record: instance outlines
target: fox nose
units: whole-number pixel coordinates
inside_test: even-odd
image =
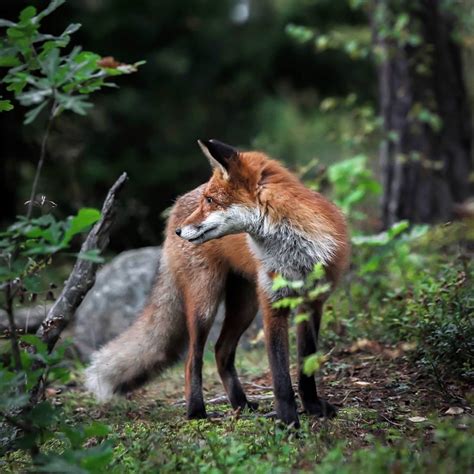
[[[176,228],[175,233],[179,236],[180,236],[182,231],[181,228]]]

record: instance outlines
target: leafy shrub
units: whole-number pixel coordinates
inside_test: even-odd
[[[413,340],[417,343],[416,358],[422,366],[432,371],[438,378],[446,376],[457,376],[474,381],[474,322],[472,318],[474,311],[474,293],[472,289],[474,272],[472,265],[467,268],[467,273],[458,260],[439,268],[437,272],[425,274],[409,289],[405,291],[402,298],[398,295],[387,300],[387,311],[385,317],[385,324],[393,339]]]
[[[70,249],[74,237],[85,231],[100,218],[100,212],[94,209],[80,209],[76,215],[64,220],[58,220],[47,210],[57,205],[36,192],[47,149],[47,144],[53,121],[66,110],[84,116],[92,105],[88,100],[91,93],[113,84],[106,81],[109,77],[134,72],[139,64],[129,65],[120,63],[111,57],[103,58],[78,46],[68,49],[70,37],[82,25],[70,24],[60,36],[39,32],[43,19],[56,10],[66,0],[51,0],[40,13],[32,5],[21,11],[18,22],[0,19],[0,30],[6,31],[0,38],[0,66],[8,69],[1,82],[7,85],[7,89],[21,105],[29,108],[23,123],[28,124],[39,118],[43,110],[48,110],[38,163],[31,190],[26,217],[18,216],[17,221],[0,234],[0,289],[4,295],[3,305],[8,317],[10,345],[1,344],[0,375],[0,424],[1,450],[8,450],[13,447],[30,452],[35,470],[50,472],[101,472],[111,458],[111,449],[106,443],[85,450],[83,445],[90,437],[101,437],[108,433],[108,427],[97,424],[86,427],[70,427],[61,418],[60,410],[48,401],[42,399],[48,379],[65,382],[69,374],[63,360],[64,348],[53,351],[39,337],[28,335],[19,337],[15,326],[15,303],[26,298],[34,299],[39,292],[48,291],[49,286],[41,279],[42,273],[56,255]],[[45,442],[52,439],[57,440],[63,448],[57,453],[40,452]],[[97,249],[75,256],[98,263],[103,261]],[[10,100],[1,100],[0,111],[9,111],[12,107]],[[32,218],[33,210],[41,207],[42,217]]]
[[[457,242],[466,229],[462,225],[448,227],[409,226],[407,222],[400,222],[385,232],[370,236],[353,236],[352,268],[343,289],[347,298],[332,298],[327,324],[332,340],[339,338],[330,329],[341,332],[341,325],[351,338],[370,338],[392,343],[407,341],[415,343],[416,349],[412,354],[417,363],[439,379],[447,375],[469,379],[473,377],[474,345],[474,324],[472,317],[474,302],[473,282],[474,266],[467,256],[459,253]],[[336,320],[339,313],[347,316]]]

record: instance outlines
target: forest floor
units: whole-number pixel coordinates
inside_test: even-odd
[[[205,394],[209,420],[186,421],[183,394],[183,368],[181,364],[168,372],[156,382],[130,395],[127,400],[116,400],[106,405],[98,405],[83,390],[79,371],[76,381],[61,391],[51,388],[48,395],[64,408],[64,414],[72,424],[87,424],[95,419],[112,427],[107,437],[114,452],[110,468],[114,472],[275,472],[313,471],[334,473],[431,472],[474,472],[474,425],[470,404],[474,395],[467,384],[444,382],[424,376],[410,356],[410,344],[391,346],[364,339],[356,341],[329,354],[319,377],[320,393],[339,408],[338,416],[333,421],[301,415],[302,427],[298,433],[280,428],[271,417],[273,398],[271,390],[271,380],[263,347],[239,352],[237,357],[239,374],[249,398],[260,402],[257,412],[234,413],[228,404],[217,374],[211,350],[206,353],[204,374]],[[12,453],[6,463],[12,472],[19,472],[22,461]],[[101,443],[102,439],[90,438],[88,446]]]

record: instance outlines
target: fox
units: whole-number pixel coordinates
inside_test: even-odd
[[[258,151],[244,151],[214,139],[197,141],[213,171],[209,181],[177,199],[169,215],[158,276],[148,301],[139,317],[127,330],[93,354],[90,366],[86,369],[85,386],[101,401],[109,400],[114,394],[126,393],[138,387],[180,359],[187,349],[185,364],[185,389],[187,419],[206,418],[207,414],[203,395],[202,380],[203,355],[207,338],[220,303],[225,302],[225,315],[221,332],[215,345],[215,358],[218,372],[232,408],[256,410],[257,404],[247,399],[235,367],[235,356],[239,339],[254,319],[259,307],[263,315],[264,338],[272,379],[276,418],[287,425],[299,427],[297,406],[290,374],[289,335],[290,310],[273,304],[292,292],[287,287],[274,290],[273,280],[278,274],[289,280],[304,280],[318,263],[322,263],[329,290],[308,303],[310,318],[297,324],[298,393],[305,413],[321,417],[335,417],[336,408],[318,395],[315,378],[303,372],[303,363],[306,357],[316,352],[323,305],[347,269],[350,253],[347,224],[343,213],[323,195],[308,188],[292,173],[279,162]]]

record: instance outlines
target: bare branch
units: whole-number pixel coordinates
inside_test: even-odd
[[[54,119],[54,113],[56,106],[56,101],[53,101],[50,111],[45,131],[42,140],[41,144],[40,155],[35,174],[30,196],[30,200],[28,201],[27,216],[28,220],[30,218],[33,210],[33,207],[36,196],[39,179],[45,159],[47,150],[46,148],[49,137]]]
[[[38,330],[37,334],[47,345],[50,352],[58,340],[63,330],[73,318],[75,311],[87,293],[94,283],[98,264],[84,259],[78,258],[62,292],[52,307]],[[110,228],[114,218],[116,206],[116,196],[120,191],[127,179],[127,174],[123,173],[109,191],[103,205],[101,219],[97,222],[89,233],[81,248],[81,254],[94,249],[104,250],[108,244]]]

